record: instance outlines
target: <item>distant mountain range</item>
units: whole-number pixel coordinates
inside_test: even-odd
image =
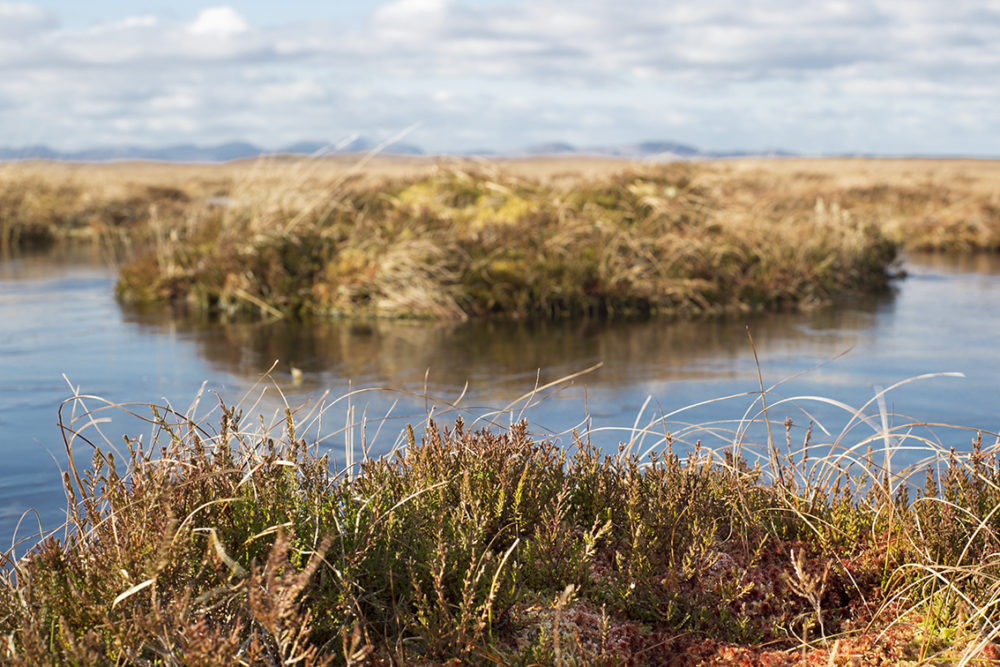
[[[220,162],[278,154],[308,155],[331,153],[363,153],[374,149],[376,144],[365,139],[355,139],[349,143],[338,146],[318,141],[301,141],[276,150],[269,150],[248,142],[235,141],[212,145],[179,144],[159,147],[129,145],[111,146],[98,146],[75,151],[61,151],[45,145],[36,145],[14,148],[0,146],[0,160],[7,161],[13,160],[42,159],[90,162],[124,160],[148,160],[174,162]],[[395,144],[385,152],[392,154],[420,155],[424,152],[418,147],[406,144]]]
[[[589,147],[581,148],[562,142],[547,143],[528,147],[519,153],[529,155],[567,155],[576,154],[641,159],[701,159],[760,156],[771,156],[794,157],[795,153],[779,149],[771,149],[759,151],[743,150],[715,151],[704,151],[690,145],[667,141],[645,141],[637,144],[618,146]]]
[[[117,146],[100,146],[74,151],[61,151],[45,145],[36,145],[14,148],[0,146],[0,161],[39,159],[88,162],[127,160],[146,160],[176,162],[223,162],[269,155],[312,155],[365,153],[376,149],[379,144],[365,138],[358,138],[345,144],[337,145],[319,141],[302,141],[274,150],[266,149],[248,142],[235,141],[212,145],[181,144],[159,147],[127,145]],[[541,144],[510,152],[497,152],[488,150],[470,151],[462,155],[486,155],[500,157],[572,155],[603,156],[636,159],[703,159],[750,156],[792,156],[796,154],[781,150],[757,151],[702,151],[692,146],[668,141],[648,141],[632,145],[582,148],[559,142]],[[395,143],[380,150],[384,154],[417,156],[429,154],[420,147],[403,143]]]

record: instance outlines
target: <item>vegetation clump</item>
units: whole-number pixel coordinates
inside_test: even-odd
[[[854,457],[852,449],[818,458],[808,430],[799,451],[791,451],[792,423],[786,422],[788,452],[770,446],[763,462],[748,465],[742,445],[713,453],[697,443],[682,457],[668,434],[659,453],[641,455],[625,444],[614,455],[602,455],[583,434],[564,446],[532,436],[523,423],[505,431],[429,426],[420,440],[408,426],[395,453],[340,466],[298,435],[291,411],[280,427],[256,427],[236,409],[223,406],[219,426],[202,425],[164,409],[153,409],[154,437],[150,444],[127,438],[124,452],[96,449],[87,471],[71,463],[66,479],[70,519],[64,538],[50,537],[18,560],[8,555],[0,592],[0,659],[6,664],[429,664],[456,660],[472,664],[916,664],[937,660],[997,659],[1000,570],[995,556],[1000,538],[1000,461],[977,439],[969,457],[946,453],[913,499],[906,477],[879,469],[870,453]]]
[[[105,193],[94,192],[71,179],[55,179],[44,173],[17,173],[15,178],[0,171],[0,252],[6,254],[21,250],[43,249],[60,242],[99,242],[118,248],[126,248],[134,244],[143,244],[148,240],[150,229],[162,220],[178,220],[189,203],[188,196],[181,190],[173,186],[128,184]]]
[[[117,293],[127,302],[172,304],[216,317],[404,317],[458,319],[484,317],[540,319],[592,316],[618,318],[800,308],[886,289],[899,250],[1000,251],[1000,208],[996,196],[1000,173],[993,162],[897,160],[751,160],[643,165],[605,160],[450,161],[395,161],[388,157],[355,165],[336,159],[310,161],[277,159],[217,165],[72,165],[21,162],[0,168],[0,252],[94,239],[125,252]]]
[[[263,314],[454,318],[493,316],[517,318],[628,317],[793,308],[822,303],[850,294],[885,290],[897,251],[873,221],[848,217],[822,221],[813,215],[761,215],[752,207],[732,206],[696,180],[690,167],[672,166],[624,174],[560,191],[521,179],[445,170],[420,179],[388,182],[319,194],[306,206],[265,208],[252,204],[234,204],[175,241],[137,259],[123,269],[118,292],[124,299],[178,302],[224,315]]]

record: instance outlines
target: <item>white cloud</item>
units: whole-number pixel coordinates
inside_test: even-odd
[[[200,12],[194,22],[189,25],[187,29],[192,35],[229,36],[249,31],[249,25],[246,19],[234,9],[224,6],[205,9]]]
[[[58,23],[57,19],[46,11],[32,5],[24,3],[0,3],[0,38],[11,36],[21,36],[56,27]]]
[[[137,29],[148,29],[157,27],[159,23],[158,19],[154,16],[150,15],[143,15],[139,16],[130,16],[118,21],[96,26],[90,32],[99,34],[103,33],[112,32],[127,31]]]
[[[178,89],[165,94],[151,98],[148,102],[149,108],[153,110],[173,112],[176,111],[190,111],[198,108],[200,101],[200,97],[196,92],[182,89]]]
[[[438,25],[452,7],[452,3],[448,0],[394,0],[378,7],[375,11],[373,17],[375,23],[385,26],[400,27],[419,25]]]
[[[836,149],[832,139],[855,142],[840,149],[926,152],[935,132],[901,134],[884,110],[919,106],[919,128],[937,125],[956,149],[1000,152],[995,108],[1000,107],[1000,0],[829,0],[807,3],[791,0],[654,1],[586,0],[521,0],[470,4],[461,0],[396,0],[384,3],[354,29],[329,20],[259,27],[231,6],[210,7],[182,22],[158,16],[127,17],[86,28],[61,28],[56,17],[30,4],[0,4],[0,145],[24,143],[23,135],[57,144],[119,140],[146,143],[244,138],[270,145],[301,138],[335,139],[356,130],[365,135],[374,127],[397,129],[422,120],[425,128],[411,139],[441,148],[519,145],[561,139],[584,145],[664,137],[716,148],[778,146],[806,151]]]

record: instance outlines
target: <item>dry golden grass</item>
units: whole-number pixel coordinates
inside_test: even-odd
[[[313,160],[301,158],[269,158],[220,164],[175,164],[151,162],[127,162],[104,164],[76,164],[35,161],[0,164],[0,190],[6,194],[43,187],[65,191],[68,200],[81,207],[149,195],[149,189],[169,188],[179,190],[195,201],[210,197],[230,195],[234,190],[274,192],[286,188],[309,190],[348,180],[378,184],[387,180],[424,178],[441,169],[456,169],[526,179],[557,188],[609,178],[622,172],[648,169],[651,163],[594,157],[548,157],[513,159],[377,156],[362,162],[357,156],[336,156]],[[850,207],[857,215],[879,214],[879,221],[897,232],[923,217],[942,224],[992,214],[995,227],[996,207],[1000,207],[1000,161],[962,159],[760,158],[691,163],[704,185],[742,196],[814,206],[818,197],[828,206]],[[12,214],[9,201],[5,201],[4,218]],[[898,237],[905,246],[911,243],[905,236]]]
[[[317,180],[329,180],[350,173],[375,178],[421,177],[440,167],[479,170],[496,169],[510,175],[544,182],[590,180],[650,166],[657,163],[598,157],[548,157],[497,159],[491,158],[375,156],[364,162],[354,155],[325,157],[319,159],[275,157],[216,164],[146,162],[74,163],[32,161],[0,163],[0,176],[4,181],[32,179],[74,184],[106,193],[111,189],[139,185],[173,186],[183,189],[210,189],[213,184],[240,182],[262,177],[273,180],[287,180],[290,176],[307,172]],[[997,198],[1000,185],[1000,160],[892,158],[741,158],[704,162],[690,162],[700,171],[724,179],[750,174],[770,174],[788,182],[826,180],[838,188],[868,186],[878,183],[894,186],[915,186],[930,183],[952,187],[970,194],[977,193]]]
[[[784,198],[801,202],[822,200],[828,212],[835,206],[877,220],[885,234],[908,250],[1000,251],[1000,160],[921,159],[844,159],[743,160],[719,163],[713,166],[722,181],[736,183],[744,179],[766,190],[783,193]]]
[[[907,250],[1000,251],[1000,162],[965,160],[757,159],[657,165],[594,158],[484,159],[338,156],[324,159],[272,158],[219,165],[17,163],[0,167],[0,244],[7,249],[87,237],[122,246],[133,261],[124,271],[119,293],[134,301],[166,300],[218,314],[403,316],[461,318],[472,316],[553,317],[587,314],[625,316],[807,307],[854,293],[879,291],[893,270],[890,245]]]

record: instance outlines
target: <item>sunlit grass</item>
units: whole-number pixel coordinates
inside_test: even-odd
[[[684,425],[685,408],[666,414],[650,414],[648,405],[614,436],[622,444],[608,455],[597,445],[615,432],[589,428],[585,419],[575,431],[542,439],[519,416],[561,382],[534,390],[497,412],[464,416],[447,429],[430,421],[394,430],[385,418],[368,424],[349,408],[341,452],[315,431],[329,410],[319,403],[264,419],[253,399],[195,417],[199,403],[183,414],[165,406],[119,406],[77,394],[61,410],[67,438],[68,525],[16,561],[9,555],[0,589],[0,655],[5,663],[304,664],[374,662],[545,664],[612,664],[687,659],[715,664],[800,664],[919,664],[941,659],[963,665],[996,658],[1000,592],[1000,467],[997,436],[955,426],[911,422],[886,412],[884,391],[860,408],[819,396],[778,397],[774,387],[718,401],[721,409],[743,401],[735,419]],[[138,414],[151,429],[151,438],[104,442],[99,432],[107,416]],[[840,410],[843,421],[807,421],[815,403]],[[389,453],[376,459],[366,454],[379,438],[390,442]],[[78,453],[90,443],[94,455],[86,466]],[[443,416],[462,412],[459,398]]]
[[[0,167],[0,241],[6,251],[38,245],[96,240],[118,249],[129,262],[123,269],[118,293],[128,301],[169,303],[223,317],[350,316],[460,319],[485,315],[516,318],[631,317],[655,314],[686,315],[742,310],[796,309],[886,288],[897,248],[969,251],[1000,249],[1000,215],[996,195],[1000,172],[994,163],[970,161],[790,160],[644,165],[605,161],[451,161],[375,159],[361,164],[335,159],[295,160],[272,159],[223,165],[111,165],[11,164]]]
[[[359,184],[340,183],[323,192],[294,196],[298,189],[271,191],[258,189],[170,237],[123,268],[118,294],[129,301],[162,301],[220,315],[416,317],[454,319],[488,316],[520,318],[635,317],[788,309],[816,306],[848,295],[884,291],[893,272],[896,249],[873,222],[843,213],[834,218],[817,215],[812,208],[784,213],[760,212],[760,202],[747,206],[720,197],[692,166],[677,165],[631,172],[558,189],[498,173],[440,170],[423,178]]]

